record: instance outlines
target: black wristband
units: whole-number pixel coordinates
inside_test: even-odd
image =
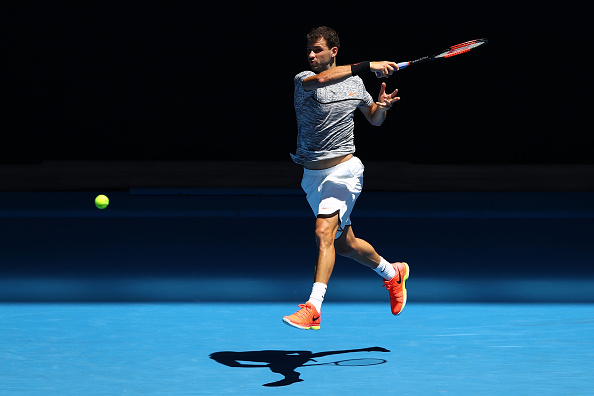
[[[355,76],[361,74],[365,72],[370,72],[370,61],[363,61],[365,62],[360,62],[355,64],[351,64],[351,72],[353,76]]]

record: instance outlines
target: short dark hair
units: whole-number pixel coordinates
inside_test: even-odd
[[[338,35],[334,29],[324,26],[314,28],[308,33],[307,38],[308,42],[312,42],[316,41],[321,38],[324,38],[329,48],[335,47],[340,48],[340,41]]]

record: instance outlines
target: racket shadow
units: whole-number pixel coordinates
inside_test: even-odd
[[[210,358],[221,364],[231,367],[256,368],[268,368],[275,373],[281,374],[284,378],[280,380],[261,385],[267,387],[281,387],[304,381],[300,377],[300,373],[296,371],[299,367],[305,367],[326,365],[347,366],[367,366],[383,364],[388,361],[384,359],[369,358],[361,359],[344,359],[345,356],[341,356],[340,360],[329,362],[321,363],[314,360],[317,358],[334,355],[341,355],[359,352],[391,352],[383,347],[370,347],[368,348],[319,352],[315,353],[308,351],[263,350],[259,351],[247,351],[239,352],[227,351],[215,352],[210,354]]]

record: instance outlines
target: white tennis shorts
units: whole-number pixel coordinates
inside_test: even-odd
[[[356,200],[362,191],[364,166],[360,160],[356,157],[352,158],[331,168],[320,170],[312,170],[304,168],[304,172],[301,186],[306,194],[308,202],[316,217],[321,217],[334,214],[339,212],[339,226],[336,238],[341,237],[344,227],[351,224],[350,216]]]

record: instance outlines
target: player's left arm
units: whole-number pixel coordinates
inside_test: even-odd
[[[364,107],[360,108],[363,113],[371,125],[378,126],[382,125],[387,115],[387,111],[392,107],[394,103],[400,100],[400,97],[396,97],[398,89],[394,90],[391,94],[387,94],[385,90],[386,88],[386,83],[382,83],[379,96],[377,101],[368,107]]]

